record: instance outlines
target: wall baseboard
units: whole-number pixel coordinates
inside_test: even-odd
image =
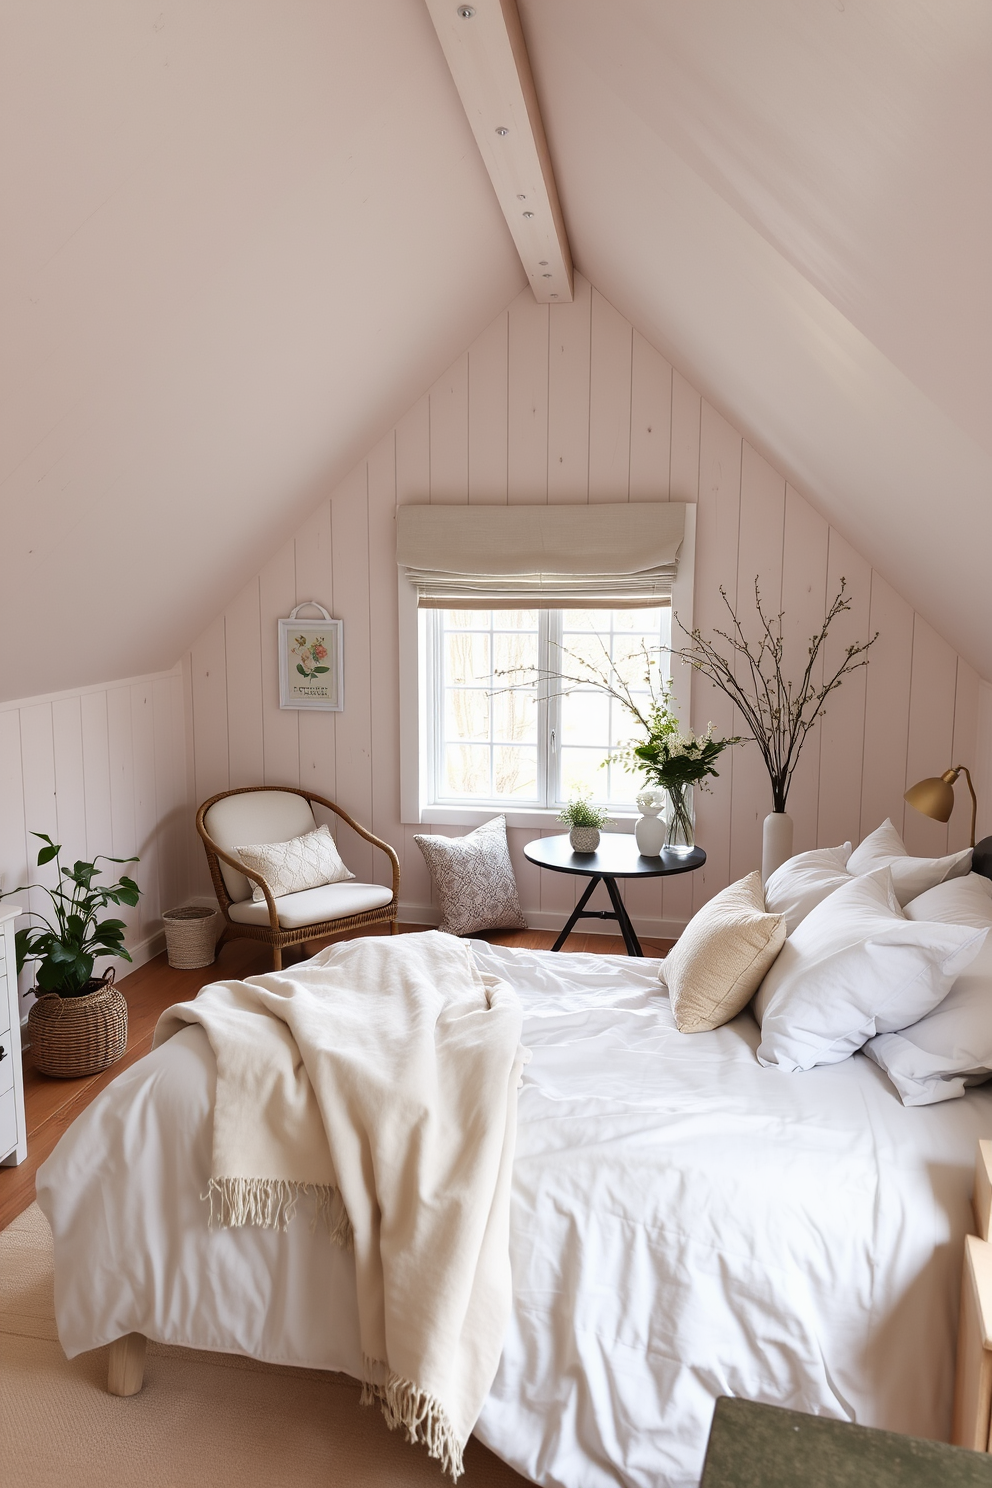
[[[687,922],[632,916],[632,923],[638,936],[653,939],[677,939],[684,929]],[[404,923],[437,925],[439,918],[437,906],[405,903],[401,901],[399,907],[399,920]],[[564,914],[524,909],[528,928],[557,931],[561,929],[566,918]],[[582,920],[576,927],[576,933],[590,933],[616,936],[620,932],[614,920]]]

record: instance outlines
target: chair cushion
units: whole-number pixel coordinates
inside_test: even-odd
[[[290,791],[273,789],[244,792],[225,797],[214,804],[205,815],[204,824],[207,832],[217,845],[233,855],[238,843],[267,844],[287,841],[313,831],[317,826],[310,803],[303,797]],[[228,893],[234,903],[251,898],[252,884],[245,876],[221,862],[220,867]]]
[[[329,828],[324,823],[314,831],[284,842],[240,846],[235,850],[247,867],[260,874],[275,898],[324,885],[352,879],[356,876],[343,863]],[[255,902],[264,901],[265,896],[261,885],[254,883],[252,897]]]
[[[377,884],[342,882],[279,897],[275,901],[280,928],[288,930],[359,914],[386,905],[392,900],[392,890]],[[269,912],[265,902],[258,903],[248,900],[230,905],[229,918],[236,923],[269,926]]]

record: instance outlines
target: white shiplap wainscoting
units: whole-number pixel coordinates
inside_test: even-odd
[[[187,899],[192,826],[187,789],[185,718],[181,667],[172,671],[66,692],[0,704],[0,869],[4,891],[28,881],[54,883],[52,866],[35,867],[40,842],[29,834],[42,830],[62,845],[65,863],[102,854],[124,858],[136,854],[141,862],[124,871],[111,864],[102,865],[108,874],[130,871],[143,891],[138,907],[107,911],[127,921],[127,948],[138,965],[163,949],[161,912]],[[23,907],[44,910],[48,900],[36,893],[19,897]],[[31,981],[28,969],[20,975],[22,1010]],[[118,977],[133,969],[122,961],[117,963]],[[107,960],[96,963],[98,971],[113,963]]]
[[[414,827],[401,825],[399,797],[397,594],[394,536],[394,508],[404,502],[595,502],[669,499],[697,503],[695,623],[707,630],[724,622],[720,585],[746,614],[756,574],[769,609],[785,611],[790,656],[797,671],[843,575],[854,606],[832,632],[828,660],[850,641],[880,631],[869,668],[846,679],[807,746],[790,795],[797,851],[859,838],[890,815],[915,853],[938,854],[967,843],[968,812],[959,807],[948,830],[903,806],[906,783],[976,758],[980,678],[933,629],[588,282],[577,276],[573,304],[541,306],[526,289],[475,341],[202,634],[185,661],[192,723],[191,775],[196,800],[233,785],[303,784],[331,797],[397,847],[402,863],[401,915],[426,923],[437,917]],[[712,893],[760,864],[762,820],[772,803],[760,757],[753,745],[725,754],[711,794],[697,794],[698,839],[710,858],[700,874],[628,886],[625,899],[639,933],[674,933]],[[312,597],[344,621],[345,711],[340,714],[279,711],[275,621]],[[535,829],[513,828],[509,838],[523,906],[534,926],[559,927],[584,881],[536,870],[522,855]],[[721,734],[742,731],[726,699],[694,678],[692,723],[701,730],[711,718]],[[373,871],[368,846],[342,831],[341,851],[359,877]],[[200,854],[195,888],[209,888]],[[428,828],[456,836],[465,828]]]

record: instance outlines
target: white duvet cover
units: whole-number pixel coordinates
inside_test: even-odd
[[[714,1401],[721,1392],[940,1439],[949,1435],[958,1286],[977,1137],[992,1135],[992,1089],[926,1108],[904,1108],[881,1071],[863,1056],[800,1074],[758,1066],[759,1031],[749,1011],[715,1033],[678,1034],[653,961],[497,949],[474,942],[480,966],[511,981],[525,1004],[524,1040],[534,1053],[520,1095],[511,1225],[514,1307],[499,1371],[475,1434],[536,1483],[576,1488],[618,1484],[672,1488],[697,1484]],[[56,1305],[60,1337],[69,1357],[135,1330],[161,1342],[254,1355],[265,1360],[360,1373],[352,1259],[299,1214],[287,1232],[206,1229],[214,1066],[203,1032],[192,1027],[122,1074],[78,1119],[38,1174],[38,1196],[55,1235]]]

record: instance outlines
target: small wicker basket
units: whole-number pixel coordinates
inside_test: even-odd
[[[219,912],[205,905],[185,905],[163,913],[168,962],[171,967],[178,969],[193,969],[210,965],[215,959]]]
[[[60,1078],[78,1078],[100,1072],[123,1056],[127,1045],[127,1005],[122,993],[114,984],[114,971],[111,967],[102,980],[89,982],[94,991],[71,998],[36,991],[37,998],[28,1011],[28,1029],[34,1067],[41,1073]]]

